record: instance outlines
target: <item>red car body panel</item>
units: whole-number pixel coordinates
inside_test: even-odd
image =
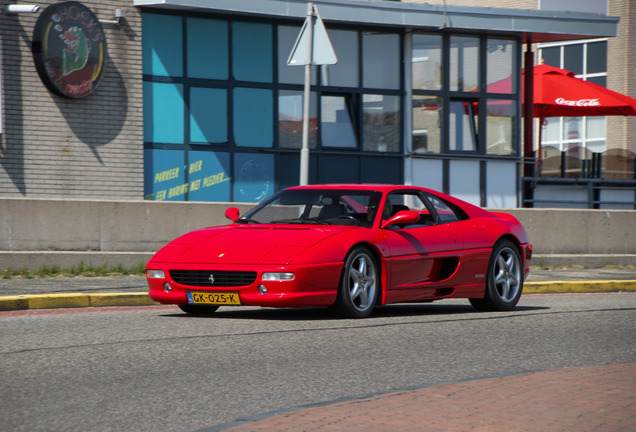
[[[493,247],[499,239],[506,238],[518,246],[523,263],[524,280],[528,272],[532,249],[525,230],[513,216],[505,213],[492,213],[447,195],[426,189],[407,186],[373,185],[323,185],[291,188],[295,190],[308,189],[378,191],[382,193],[381,207],[390,191],[420,191],[436,196],[459,209],[467,216],[464,220],[411,229],[380,228],[382,218],[376,217],[371,227],[334,225],[254,224],[234,224],[197,230],[176,239],[157,252],[147,264],[147,270],[164,270],[165,278],[148,278],[150,297],[157,302],[171,304],[188,304],[187,291],[238,292],[241,304],[269,307],[298,307],[329,306],[335,302],[345,259],[349,251],[359,244],[368,247],[376,256],[380,268],[381,288],[379,303],[386,304],[400,302],[427,301],[451,297],[484,298],[487,277],[486,272]],[[236,271],[257,273],[254,281],[239,287],[200,287],[176,282],[171,273],[175,270]],[[262,281],[263,272],[290,272],[295,274],[294,280]],[[259,292],[259,284],[268,288],[265,295]],[[168,293],[163,287],[167,282],[171,286]]]

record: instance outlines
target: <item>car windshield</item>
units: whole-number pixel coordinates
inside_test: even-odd
[[[342,225],[370,227],[382,194],[376,191],[355,190],[307,189],[297,189],[295,190],[285,190],[275,195],[258,206],[239,219],[236,223],[281,224],[303,224]]]

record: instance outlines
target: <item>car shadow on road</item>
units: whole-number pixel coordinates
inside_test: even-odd
[[[167,314],[162,316],[167,317],[186,319],[235,319],[258,320],[303,321],[326,321],[330,320],[337,321],[360,321],[396,317],[437,316],[446,315],[466,315],[479,314],[483,316],[503,318],[507,315],[515,313],[550,309],[549,307],[517,306],[514,310],[507,312],[484,312],[478,311],[468,304],[464,305],[450,304],[395,304],[377,307],[370,317],[361,320],[343,318],[333,313],[327,308],[252,308],[248,309],[240,308],[224,307],[209,315],[197,315],[182,313]]]

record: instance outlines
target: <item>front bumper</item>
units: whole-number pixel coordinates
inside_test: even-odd
[[[238,293],[241,305],[250,306],[277,307],[318,307],[329,306],[335,302],[343,263],[327,263],[300,266],[286,265],[282,266],[226,265],[221,268],[216,266],[155,263],[151,261],[146,265],[147,270],[163,270],[165,278],[151,278],[147,276],[149,287],[149,296],[155,301],[165,304],[188,304],[187,292],[192,291],[200,292],[233,293]],[[210,286],[203,287],[180,284],[174,281],[170,274],[171,269],[185,270],[212,271],[218,270],[227,271],[253,271],[257,273],[255,281],[248,285],[236,287]],[[262,281],[262,275],[266,272],[292,272],[295,276],[294,280],[278,281]],[[263,294],[258,289],[261,284],[267,288],[267,293]],[[164,283],[170,284],[170,292],[164,290]]]

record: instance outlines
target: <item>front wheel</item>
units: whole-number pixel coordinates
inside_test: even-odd
[[[488,267],[486,291],[484,299],[470,299],[470,303],[478,310],[495,311],[508,311],[513,309],[519,301],[522,292],[523,284],[523,272],[521,259],[519,251],[515,244],[508,240],[502,240],[496,244],[491,255]]]
[[[375,307],[380,289],[380,282],[378,266],[375,259],[372,254],[367,248],[361,247],[357,247],[352,250],[346,258],[341,277],[337,300],[333,306],[334,311],[340,315],[350,318],[364,318],[369,316]]]
[[[189,304],[177,305],[182,311],[188,313],[186,314],[201,316],[205,316],[213,314],[220,306],[197,305]]]

